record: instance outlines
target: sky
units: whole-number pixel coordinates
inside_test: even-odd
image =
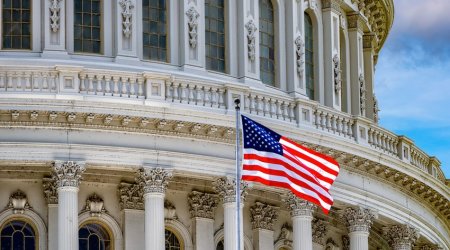
[[[394,24],[380,54],[376,68],[375,92],[378,99],[380,110],[380,125],[400,135],[405,135],[412,140],[424,151],[431,156],[435,156],[441,161],[443,170],[447,179],[450,179],[450,12],[450,0],[394,0],[395,12]]]

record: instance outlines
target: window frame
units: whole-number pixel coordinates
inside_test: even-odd
[[[72,30],[66,30],[66,32],[71,32],[72,34],[72,53],[75,55],[86,55],[97,56],[101,56],[105,55],[105,50],[104,31],[105,10],[104,1],[106,0],[99,0],[100,4],[100,50],[98,53],[92,52],[75,51],[75,16],[76,12],[75,7],[75,1],[78,1],[76,0],[72,0],[73,7],[72,16]],[[69,2],[65,3],[68,4]]]
[[[313,20],[310,13],[309,13],[305,11],[304,13],[304,17],[305,49],[305,88],[306,96],[311,100],[316,100],[317,93],[316,80],[317,82],[316,73],[316,45],[314,44],[315,38],[316,40],[315,33],[316,33]],[[312,67],[312,74],[313,74],[311,87],[312,85],[312,96],[308,96],[308,90],[307,85],[308,87],[307,79],[308,79],[307,75],[308,75],[307,65],[308,63],[306,59],[307,49],[307,40],[311,40],[312,49],[311,53],[312,53],[311,61]],[[311,39],[308,39],[307,34],[306,28],[307,20],[306,22],[308,16],[309,19],[311,24]]]
[[[276,45],[280,42],[279,37],[278,25],[279,23],[278,19],[279,17],[278,13],[278,8],[277,3],[271,0],[266,0],[272,5],[273,23],[272,21],[273,29],[273,49],[274,53],[273,66],[274,67],[273,74],[273,82],[270,84],[266,83],[262,80],[261,65],[261,55],[260,50],[262,38],[260,34],[261,32],[261,15],[258,16],[258,33],[259,41],[258,46],[259,74],[259,78],[261,82],[267,86],[272,87],[279,88],[279,78],[278,80],[279,75],[278,68],[279,60],[278,55],[279,57],[278,51],[281,49]],[[258,12],[261,12],[261,1],[265,0],[258,0]]]
[[[165,0],[165,4],[166,8],[165,9],[166,21],[165,25],[166,33],[166,60],[153,60],[149,58],[145,58],[144,49],[144,41],[143,43],[144,35],[144,28],[143,21],[144,23],[143,5],[143,1],[145,0],[142,0],[142,7],[139,12],[140,12],[140,18],[138,14],[137,17],[138,23],[142,24],[140,25],[135,29],[138,34],[137,38],[138,40],[137,44],[138,44],[140,51],[140,59],[145,62],[158,63],[166,64],[170,64],[171,60],[170,45],[170,35],[171,20],[170,16],[171,6],[170,0]]]
[[[34,35],[33,35],[35,31],[34,22],[34,17],[33,19],[34,13],[34,6],[33,6],[36,0],[29,0],[30,2],[30,23],[29,21],[30,27],[30,48],[25,49],[9,48],[4,48],[3,45],[4,32],[3,27],[3,0],[1,0],[0,3],[0,50],[4,51],[15,52],[13,51],[24,52],[33,51],[34,45]]]
[[[89,224],[97,224],[101,226],[107,232],[109,236],[110,246],[110,250],[115,250],[115,239],[113,231],[108,224],[102,221],[94,219],[88,219],[79,224],[78,229],[78,233],[79,235],[79,230],[83,227]],[[79,236],[78,239],[79,241]]]
[[[8,223],[15,221],[20,221],[25,223],[29,225],[33,229],[35,236],[35,250],[41,249],[40,239],[39,235],[39,231],[37,227],[33,221],[26,217],[22,216],[12,216],[1,223],[0,228],[0,235],[1,233],[1,232]],[[1,234],[0,236],[1,238]]]
[[[227,31],[229,30],[229,25],[228,21],[227,14],[229,10],[228,8],[229,2],[228,0],[223,0],[223,19],[224,27],[223,31],[224,37],[224,46],[223,44],[224,52],[224,71],[217,71],[212,69],[208,69],[207,66],[207,62],[206,37],[206,31],[207,33],[206,24],[206,13],[204,17],[205,26],[204,30],[205,34],[205,69],[209,72],[219,74],[228,75],[230,70],[229,64],[229,60],[228,41],[229,35]],[[209,0],[205,0],[205,13],[206,11],[206,1],[211,1]]]

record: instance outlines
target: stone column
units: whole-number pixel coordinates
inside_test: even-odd
[[[58,228],[57,226],[58,234],[58,249],[73,250],[79,250],[78,233],[78,197],[79,185],[82,173],[85,171],[85,164],[81,162],[67,161],[66,162],[60,161],[55,161],[53,168],[53,178],[56,182],[58,195]]]
[[[344,219],[349,232],[350,244],[350,250],[368,250],[369,248],[368,243],[369,231],[375,217],[374,213],[368,209],[358,208],[346,208],[344,213],[342,216]]]
[[[341,108],[341,91],[340,52],[340,36],[339,32],[340,24],[340,7],[338,1],[334,0],[326,0],[322,2],[322,11],[323,31],[326,36],[324,36],[324,61],[325,101],[325,105],[340,110]]]
[[[198,191],[193,191],[188,195],[188,200],[190,208],[190,212],[193,222],[193,226],[194,230],[193,234],[194,242],[194,250],[204,250],[215,249],[214,240],[214,213],[218,203],[218,196],[214,194],[200,192]]]
[[[124,246],[124,250],[144,249],[144,240],[145,236],[144,229],[145,231],[144,224],[145,218],[144,213],[143,190],[140,185],[122,182],[119,186],[118,191],[120,203],[120,206],[123,212],[123,224]]]
[[[354,115],[358,115],[365,116],[365,90],[364,68],[363,59],[363,46],[362,37],[363,33],[362,26],[363,18],[360,13],[354,12],[347,16],[348,24],[349,47],[350,49],[350,74],[351,98],[352,102],[351,107],[351,113]]]
[[[135,181],[142,187],[144,192],[145,220],[145,250],[165,250],[165,234],[164,211],[164,201],[165,193],[169,180],[172,176],[172,172],[161,168],[152,168],[144,167],[139,170]]]
[[[46,201],[48,205],[48,250],[58,250],[58,243],[57,239],[58,233],[58,198],[57,183],[53,179],[49,178],[44,178],[43,181],[44,196]]]
[[[276,207],[260,202],[255,202],[255,205],[250,208],[253,233],[253,244],[255,250],[274,250],[274,235],[273,224],[277,221],[278,215],[276,211]]]
[[[290,211],[293,222],[293,246],[292,250],[312,250],[312,225],[313,213],[317,207],[315,205],[305,200],[299,198],[290,192],[285,200],[287,206]]]
[[[408,225],[394,225],[392,226],[383,228],[383,236],[387,239],[389,244],[393,250],[411,250],[413,245],[419,237],[419,230]]]
[[[370,34],[365,34],[363,37],[363,46],[364,68],[365,84],[366,92],[365,90],[366,97],[365,95],[366,103],[366,117],[371,118],[369,119],[375,120],[374,115],[375,115],[374,98],[374,56],[373,41],[376,35],[372,33]]]
[[[237,204],[236,201],[236,190],[235,188],[236,184],[236,180],[231,178],[223,177],[218,179],[214,183],[214,189],[220,196],[223,201],[224,213],[224,244],[225,250],[236,250],[236,243],[237,241],[236,236],[237,232],[236,222],[237,218],[236,209]],[[241,190],[240,223],[240,248],[244,250],[243,237],[243,206],[244,208],[243,200],[246,195],[247,191],[247,186],[245,182],[241,181]]]

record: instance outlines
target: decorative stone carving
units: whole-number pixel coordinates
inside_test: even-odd
[[[292,246],[293,234],[292,236],[293,232],[292,227],[286,223],[282,226],[279,238],[278,237],[277,241],[283,241],[284,245],[288,246]]]
[[[30,114],[30,120],[32,121],[36,121],[38,119],[39,113],[35,111],[32,111]]]
[[[326,246],[325,250],[333,250],[338,248],[338,244],[331,238],[328,238],[326,242]]]
[[[236,181],[234,178],[228,177],[222,177],[220,178],[215,180],[213,184],[214,188],[214,189],[220,196],[224,203],[236,202]],[[241,193],[241,200],[243,201],[245,198],[247,194],[248,185],[245,181],[241,181],[241,189],[240,187]]]
[[[192,7],[187,10],[185,14],[187,15],[188,19],[188,27],[189,39],[189,43],[192,48],[196,48],[197,44],[198,30],[198,20],[200,16],[200,15],[193,5]]]
[[[342,250],[350,250],[350,241],[349,236],[345,235],[343,235],[342,238]]]
[[[67,116],[67,121],[70,122],[74,122],[77,116],[76,113],[69,113]]]
[[[119,4],[122,8],[122,13],[121,11],[122,17],[122,22],[123,28],[122,26],[123,33],[126,38],[129,38],[132,32],[132,10],[134,7],[134,5],[131,0],[120,0],[119,3]]]
[[[104,202],[102,198],[100,197],[95,193],[93,194],[87,198],[86,203],[86,207],[85,205],[84,211],[89,211],[91,215],[97,217],[106,212],[106,210],[104,206]]]
[[[345,221],[346,225],[348,228],[349,232],[366,232],[368,233],[375,218],[375,216],[372,211],[368,209],[360,208],[361,207],[355,208],[350,208],[350,207],[345,209],[344,214],[343,212],[342,217]]]
[[[318,5],[316,1],[317,0],[308,0],[308,4],[309,8],[313,10],[318,9]]]
[[[167,219],[175,219],[177,218],[176,213],[176,209],[175,207],[170,201],[166,200],[164,202],[164,218]]]
[[[264,229],[273,231],[273,224],[277,221],[278,217],[278,215],[276,211],[276,207],[260,202],[255,202],[255,205],[250,208],[252,228],[255,229]]]
[[[13,121],[17,121],[18,120],[20,115],[19,111],[15,110],[11,112],[11,118]]]
[[[311,218],[314,211],[315,211],[317,207],[313,204],[305,200],[301,199],[296,196],[291,192],[289,192],[286,198],[282,199],[287,205],[288,211],[289,209],[292,217],[299,216],[311,216]]]
[[[58,204],[58,200],[57,183],[54,179],[50,178],[44,178],[43,181],[44,196],[47,202],[47,204]]]
[[[425,244],[427,245],[423,245],[418,249],[423,250],[440,250],[444,249],[440,246],[435,244]]]
[[[297,71],[298,74],[300,79],[303,79],[304,69],[304,57],[305,51],[304,53],[305,44],[302,36],[299,34],[295,40],[296,55]]]
[[[142,168],[138,171],[136,179],[137,183],[143,187],[144,193],[165,193],[169,181],[172,177],[172,171],[164,169],[159,167],[157,168]]]
[[[20,190],[15,191],[17,192],[12,193],[9,199],[9,204],[8,202],[7,208],[12,209],[14,214],[23,214],[25,211],[25,209],[31,209],[31,207],[28,202],[27,199],[26,194]]]
[[[379,122],[379,113],[380,109],[379,109],[377,97],[376,97],[374,93],[373,96],[373,103],[374,105],[373,110],[374,122],[377,123]]]
[[[78,187],[80,182],[82,179],[82,175],[86,170],[84,162],[64,161],[55,161],[53,167],[53,178],[56,182],[58,188],[67,186],[74,187]]]
[[[89,113],[86,117],[86,121],[85,119],[86,123],[92,124],[91,123],[93,122],[95,118],[95,114],[91,113]]]
[[[363,74],[360,74],[359,78],[360,94],[360,109],[361,115],[365,115],[366,105],[366,91],[365,80]]]
[[[341,28],[345,30],[346,28],[347,30],[347,22],[345,17],[342,13],[339,15],[340,23]]]
[[[58,113],[53,111],[49,113],[49,120],[51,121],[55,121],[57,119],[58,115]]]
[[[334,89],[336,93],[339,93],[341,90],[342,86],[342,82],[340,64],[340,59],[338,55],[339,54],[335,54],[332,60],[333,60],[333,64],[334,80]]]
[[[247,36],[248,54],[248,58],[253,62],[255,59],[256,51],[256,47],[255,43],[256,35],[257,28],[252,18],[245,24],[245,28],[247,29]]]
[[[383,230],[383,235],[387,240],[390,246],[395,250],[411,249],[412,245],[415,243],[419,236],[419,231],[415,228],[412,227],[408,225],[394,225],[390,227],[384,227]]]
[[[122,182],[119,186],[118,191],[121,209],[133,209],[144,210],[143,193],[141,186],[137,184],[133,184]]]
[[[325,222],[323,220],[315,218],[312,222],[312,241],[315,243],[322,245],[324,245],[324,237],[326,236],[327,230]]]
[[[58,31],[60,27],[59,21],[60,19],[60,4],[61,0],[49,0],[50,2],[50,8],[49,6],[50,14],[50,27],[53,32],[58,32]]]
[[[213,219],[215,210],[218,204],[218,196],[215,194],[205,193],[197,191],[193,191],[189,194],[188,199],[189,204],[190,208],[190,213],[192,218],[197,217]]]

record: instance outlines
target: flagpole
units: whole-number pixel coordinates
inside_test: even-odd
[[[241,244],[240,245],[241,240],[240,223],[241,218],[240,217],[240,206],[241,201],[240,192],[241,175],[240,166],[240,143],[239,145],[240,137],[240,99],[235,99],[234,104],[235,102],[236,118],[236,151],[235,149],[236,155],[236,195],[235,193],[236,199],[236,233],[237,231],[236,240],[236,250],[240,250]]]

